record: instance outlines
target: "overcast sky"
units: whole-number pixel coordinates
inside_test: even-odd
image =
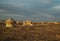
[[[16,20],[26,20],[39,21],[60,21],[60,0],[0,0],[0,19],[3,19],[12,18]]]

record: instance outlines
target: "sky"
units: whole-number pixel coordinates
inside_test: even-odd
[[[23,20],[22,21],[26,20],[37,21],[60,21],[60,0],[0,0],[0,20],[9,19],[7,18],[12,18],[16,20],[21,20],[19,21]]]

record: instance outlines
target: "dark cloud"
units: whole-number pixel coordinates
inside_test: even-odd
[[[0,19],[3,19],[11,17],[18,20],[24,20],[28,19],[26,20],[39,21],[60,21],[59,16],[60,18],[59,14],[60,16],[60,10],[59,12],[60,8],[57,7],[60,6],[60,1],[58,0],[0,0],[0,17],[3,17]]]

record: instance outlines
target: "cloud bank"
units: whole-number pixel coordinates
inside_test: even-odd
[[[17,20],[26,20],[39,21],[60,21],[60,1],[58,0],[0,0],[0,15],[1,19],[6,19],[10,17],[11,17]]]

